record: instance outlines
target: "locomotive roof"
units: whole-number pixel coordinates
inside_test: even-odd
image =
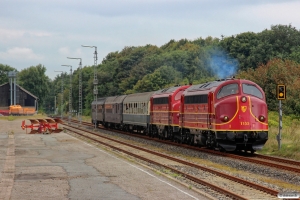
[[[153,90],[152,92],[138,93],[131,94],[127,95],[127,97],[125,98],[123,103],[133,102],[148,101],[149,101],[153,93],[155,93]]]
[[[225,82],[232,80],[236,80],[234,79],[221,79],[219,80],[213,81],[200,84],[194,85],[193,85],[185,90],[188,91],[192,91],[205,90],[210,89],[210,88],[219,86],[219,85],[224,83]]]
[[[175,85],[175,86],[163,89],[157,91],[153,94],[160,94],[167,93],[171,93],[177,90],[179,88],[183,86],[179,85]]]

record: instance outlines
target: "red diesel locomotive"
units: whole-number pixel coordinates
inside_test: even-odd
[[[164,89],[154,92],[149,92],[111,97],[101,98],[96,102],[92,102],[92,121],[108,127],[130,131],[152,136],[200,146],[205,146],[216,149],[228,151],[241,150],[254,152],[261,149],[268,139],[268,125],[267,106],[263,90],[255,83],[248,80],[237,79],[231,78],[232,79],[221,80],[195,85],[176,86]],[[96,104],[98,108],[97,120],[95,116]],[[99,108],[104,108],[101,113]]]
[[[181,98],[181,102],[179,126],[180,128],[179,135],[181,140],[189,143],[201,145],[228,151],[242,150],[254,152],[261,149],[268,139],[268,131],[267,106],[263,90],[256,84],[248,80],[235,79],[231,79],[221,80],[192,86],[185,90]]]

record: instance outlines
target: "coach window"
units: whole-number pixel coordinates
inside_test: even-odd
[[[238,92],[238,84],[236,83],[232,83],[234,84],[229,84],[224,86],[218,91],[217,95],[217,99],[223,98],[223,97],[235,94],[239,93]]]

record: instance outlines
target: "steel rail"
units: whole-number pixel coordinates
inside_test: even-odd
[[[222,177],[239,183],[250,187],[264,192],[270,194],[274,196],[277,196],[279,192],[275,190],[256,184],[233,176],[205,167],[186,161],[163,154],[140,147],[130,144],[113,139],[105,136],[101,136],[93,132],[82,129],[76,127],[76,129],[87,132],[98,137],[101,137],[112,141],[117,143],[131,147],[140,150],[159,156],[167,159],[175,161],[179,163],[187,165],[201,170],[209,172]]]

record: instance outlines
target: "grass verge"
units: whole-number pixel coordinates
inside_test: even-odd
[[[297,160],[300,160],[300,120],[292,116],[285,116],[283,115],[282,121],[281,144],[281,148],[279,149],[278,141],[276,136],[278,135],[279,131],[279,117],[278,113],[274,112],[269,112],[269,138],[262,150],[257,152],[259,153],[267,155],[280,156],[280,157],[289,158]]]

